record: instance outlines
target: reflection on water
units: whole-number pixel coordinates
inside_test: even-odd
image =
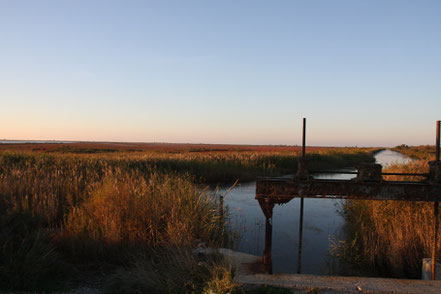
[[[338,199],[304,199],[304,218],[302,256],[302,273],[309,274],[320,274],[324,275],[333,274],[337,261],[329,256],[329,239],[334,237],[342,239],[342,229],[345,219],[338,213],[344,200]],[[228,206],[231,218],[231,225],[233,229],[238,231],[240,236],[235,249],[239,251],[256,255],[262,255],[264,243],[265,218],[255,197],[256,182],[244,183],[231,190],[225,198],[225,204]],[[295,273],[297,268],[298,232],[300,199],[296,198],[286,204],[274,206],[273,215],[273,239],[272,256],[274,273]],[[395,162],[404,162],[410,159],[397,152],[386,150],[380,152],[375,156],[376,162],[385,165]],[[338,174],[318,174],[314,178],[329,179],[351,179],[356,175]],[[226,189],[221,189],[220,193],[225,193]]]
[[[413,159],[407,156],[395,151],[389,150],[384,150],[376,154],[375,158],[376,162],[380,164],[384,167],[393,163],[408,163],[408,162],[413,160]]]

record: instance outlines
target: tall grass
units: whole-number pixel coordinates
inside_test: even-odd
[[[72,254],[84,256],[88,258],[101,257],[108,259],[125,248],[133,250],[137,247],[144,247],[148,248],[166,246],[178,247],[195,245],[196,239],[216,247],[226,241],[219,228],[220,218],[215,200],[202,192],[186,177],[165,174],[151,173],[146,176],[136,172],[128,174],[117,171],[105,173],[102,182],[91,184],[89,197],[78,206],[71,209],[65,218],[65,222],[62,227],[61,240],[68,240],[68,245]]]
[[[124,263],[128,256],[136,252],[148,251],[154,248],[192,246],[199,242],[204,242],[213,246],[219,246],[228,241],[227,231],[220,219],[216,199],[204,193],[191,176],[172,172],[156,171],[154,167],[143,169],[130,168],[130,162],[122,160],[120,166],[110,163],[103,158],[5,153],[0,156],[1,167],[0,182],[1,232],[8,232],[12,218],[18,218],[25,230],[14,230],[4,234],[0,239],[3,259],[0,268],[0,276],[5,283],[0,284],[5,289],[33,289],[47,277],[43,274],[39,276],[34,274],[55,270],[55,266],[66,260],[102,261],[118,264]],[[14,244],[9,238],[17,239]]]
[[[154,170],[192,175],[200,182],[230,182],[239,178],[241,181],[254,179],[258,176],[273,176],[296,172],[299,155],[299,151],[289,152],[259,152],[255,151],[207,152],[168,152],[146,151],[141,153],[121,152],[102,154],[50,154],[31,152],[25,153],[5,152],[0,155],[2,164],[0,169],[15,167],[22,169],[33,168],[45,173],[55,171],[57,172],[74,174],[79,172],[87,176],[101,175],[105,167],[117,167],[125,171],[137,170],[143,172]],[[373,162],[372,148],[327,148],[308,152],[307,156],[311,169],[350,167],[360,162]]]
[[[422,258],[431,256],[434,223],[433,214],[433,203],[396,201],[371,201],[354,200],[346,202],[344,209],[347,222],[348,239],[346,244],[352,244],[355,250],[350,253],[349,257],[360,262],[360,266],[372,273],[383,276],[414,278],[420,278]],[[428,160],[419,160],[409,163],[392,165],[385,169],[386,172],[428,173]],[[408,180],[417,181],[422,179],[417,177],[406,177],[388,176],[387,180]],[[438,239],[438,248],[441,248],[441,241]]]
[[[391,149],[393,150],[404,154],[417,159],[428,160],[435,160],[436,153],[434,145],[409,146],[402,144]]]
[[[214,247],[227,245],[230,241],[226,218],[219,214],[217,199],[205,192],[203,183],[227,181],[231,179],[249,180],[259,175],[276,175],[295,172],[298,158],[296,154],[271,152],[227,152],[180,153],[148,152],[136,153],[122,152],[87,154],[50,154],[31,152],[0,152],[0,251],[0,284],[1,290],[35,290],[57,281],[63,272],[60,267],[69,268],[69,264],[105,263],[131,271],[142,268],[140,264],[125,267],[135,255],[156,256],[152,259],[143,259],[142,267],[149,268],[158,261],[157,255],[165,260],[178,251],[180,260],[188,260],[185,252],[201,241]],[[372,161],[371,149],[340,149],[318,150],[309,154],[311,169],[350,166],[361,161]],[[212,288],[231,280],[226,273],[231,271],[220,263],[217,274],[212,272],[190,283],[201,292],[207,284]],[[167,254],[155,254],[159,250],[166,250]],[[177,280],[177,287],[187,287]],[[12,226],[17,221],[20,225]]]

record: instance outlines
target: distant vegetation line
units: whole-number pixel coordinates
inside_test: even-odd
[[[1,156],[6,166],[12,165],[17,166],[29,164],[39,164],[43,169],[62,168],[65,164],[78,166],[82,169],[95,170],[101,174],[104,168],[118,168],[128,171],[148,172],[152,170],[166,172],[184,173],[195,177],[198,182],[212,183],[233,181],[237,179],[245,181],[254,179],[258,176],[274,176],[292,173],[296,172],[298,159],[301,151],[287,152],[275,152],[241,151],[219,152],[213,151],[205,152],[163,152],[147,151],[133,153],[129,152],[107,153],[98,152],[93,154],[58,153],[12,152],[8,151]],[[307,153],[310,170],[351,167],[360,162],[373,162],[372,151],[376,149],[368,148],[363,149],[355,148],[323,148]]]

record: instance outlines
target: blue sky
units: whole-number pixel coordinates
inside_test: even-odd
[[[308,118],[308,145],[344,146],[392,146],[404,143],[414,145],[434,143],[435,121],[441,119],[441,1],[371,0],[237,1],[58,1],[0,0],[0,139],[49,139],[72,140],[278,144],[301,144],[301,117]]]

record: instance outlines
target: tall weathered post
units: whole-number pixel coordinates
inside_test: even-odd
[[[302,155],[301,162],[299,165],[297,174],[299,178],[303,178],[305,179],[307,178],[307,174],[306,151],[306,118],[303,118],[303,122],[302,145]],[[298,252],[298,256],[297,273],[300,274],[301,272],[301,267],[302,249],[303,227],[303,219],[304,203],[304,199],[302,196],[300,199],[300,209],[299,232]]]
[[[437,121],[436,128],[436,157],[436,161],[440,161],[440,145],[441,141],[440,134],[441,130],[440,129],[441,121]]]
[[[306,153],[306,118],[303,118],[303,125],[302,142],[302,157],[304,160]]]
[[[434,233],[432,251],[432,280],[435,280],[436,270],[436,262],[437,244],[438,238],[439,216],[439,203],[437,200],[434,204]],[[440,127],[441,121],[437,121],[436,124],[436,159],[434,164],[435,168],[431,169],[431,173],[433,173],[431,179],[436,181],[440,183],[440,160]]]

